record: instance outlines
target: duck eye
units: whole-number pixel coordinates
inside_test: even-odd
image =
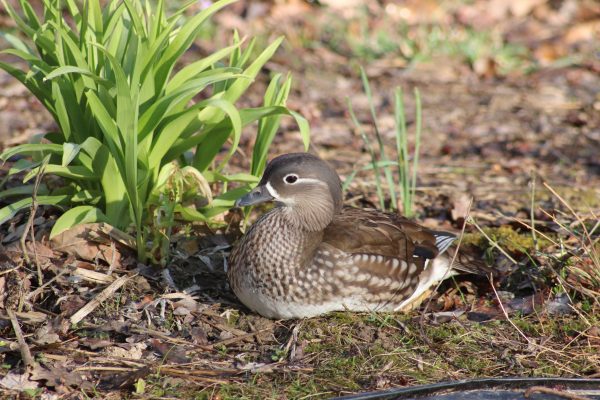
[[[293,184],[298,180],[298,176],[294,174],[289,174],[284,177],[284,182],[289,184]]]

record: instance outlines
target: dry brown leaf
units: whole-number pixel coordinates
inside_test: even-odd
[[[44,345],[49,344],[56,343],[60,341],[60,337],[55,331],[51,324],[46,323],[35,331],[35,343],[39,345]]]
[[[20,374],[12,372],[8,372],[0,381],[0,387],[10,390],[22,391],[30,389],[35,389],[39,387],[38,383],[30,379],[31,375],[28,373]]]
[[[132,359],[137,360],[142,359],[143,355],[143,351],[147,348],[147,345],[143,343],[135,343],[133,344],[127,344],[108,346],[103,350],[103,354],[109,357],[114,357]]]
[[[456,198],[453,202],[453,206],[451,212],[452,220],[456,221],[463,220],[466,218],[470,208],[471,202],[471,197],[468,195],[463,193]]]
[[[108,347],[113,345],[113,343],[109,340],[104,339],[88,338],[83,338],[79,340],[79,344],[92,350],[96,350]]]
[[[54,363],[50,369],[39,365],[31,372],[31,380],[38,381],[44,381],[44,386],[48,387],[52,387],[59,393],[69,393],[72,389],[81,387],[84,382],[81,375],[76,372],[71,372],[58,363]]]
[[[100,239],[105,237],[106,228],[105,224],[92,223],[86,224],[78,225],[63,232],[51,239],[51,243],[54,250],[63,252],[84,260],[93,262],[101,260],[114,267],[119,268],[121,265],[122,255],[117,245],[108,241],[108,239]]]
[[[86,302],[81,296],[77,295],[70,295],[64,297],[60,299],[59,306],[60,306],[61,314],[66,317],[70,317],[72,315],[84,306]]]
[[[165,357],[170,362],[178,364],[188,363],[190,361],[186,354],[185,350],[180,346],[162,342],[157,339],[151,339],[149,342],[153,349],[158,352],[161,356]]]

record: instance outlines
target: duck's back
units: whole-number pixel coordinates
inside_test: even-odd
[[[385,213],[375,210],[368,210],[345,207],[325,230],[322,241],[322,245],[317,253],[324,251],[328,253],[340,252],[345,255],[346,262],[336,264],[336,275],[340,281],[339,285],[344,288],[342,296],[352,300],[346,308],[356,311],[386,310],[390,311],[404,308],[421,295],[433,282],[441,279],[448,272],[449,258],[440,255],[454,239],[454,235],[448,233],[432,231],[395,214]]]

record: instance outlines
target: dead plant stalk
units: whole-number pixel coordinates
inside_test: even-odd
[[[50,158],[50,156],[46,156],[43,161],[37,174],[36,177],[32,194],[32,201],[30,209],[30,214],[20,239],[20,244],[26,264],[30,264],[30,261],[26,246],[26,238],[28,233],[30,233],[30,238],[34,256],[37,271],[38,285],[43,286],[43,277],[40,264],[38,258],[37,250],[35,245],[34,222],[38,206],[37,195],[41,181]]]

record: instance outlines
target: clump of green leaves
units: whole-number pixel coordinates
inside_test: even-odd
[[[41,160],[47,155],[52,156],[44,172],[64,177],[65,186],[51,190],[43,186],[37,197],[38,204],[65,206],[70,209],[57,220],[51,237],[77,224],[103,221],[122,229],[135,227],[139,257],[145,261],[149,221],[155,219],[157,205],[171,222],[174,212],[186,219],[207,221],[229,208],[245,188],[228,190],[227,183],[235,181],[256,182],[264,166],[268,150],[282,115],[292,115],[298,123],[306,146],[309,139],[308,125],[304,118],[284,107],[292,80],[275,75],[268,88],[262,107],[240,109],[235,104],[280,45],[282,38],[277,39],[254,58],[254,40],[247,45],[235,34],[231,46],[223,48],[176,71],[175,64],[201,33],[203,25],[215,13],[236,0],[220,0],[189,18],[184,18],[185,10],[195,2],[187,2],[168,17],[164,0],[135,0],[111,1],[102,6],[100,0],[53,0],[44,2],[42,19],[37,15],[28,1],[20,0],[21,14],[5,0],[1,0],[25,40],[8,33],[1,35],[12,47],[2,52],[20,58],[28,65],[24,68],[3,61],[0,66],[24,84],[41,102],[54,118],[59,129],[44,135],[42,142],[19,145],[3,152],[0,157],[4,161],[16,155],[32,156],[15,163],[9,174],[27,171],[26,182],[39,172]],[[186,207],[178,203],[181,193],[166,195],[164,191],[168,186],[182,191],[182,186],[168,179],[173,176],[174,161],[186,170],[179,180],[200,175],[209,183],[222,183],[222,193],[202,207]],[[258,142],[253,155],[253,174],[228,175],[223,171],[237,148],[243,127],[259,120]],[[31,205],[33,185],[16,190],[12,189],[0,193],[0,197],[27,196],[0,210],[0,223],[6,222],[19,211]],[[214,160],[228,142],[227,152],[217,164]],[[165,206],[169,195],[172,205]],[[210,201],[212,194],[203,193]]]
[[[364,129],[358,120],[353,110],[351,102],[348,98],[348,106],[350,115],[360,134],[371,157],[371,164],[365,169],[374,171],[377,194],[380,208],[386,209],[384,186],[382,175],[385,181],[390,201],[389,210],[396,210],[401,206],[403,214],[410,218],[414,213],[414,197],[416,188],[421,132],[421,101],[418,89],[414,90],[415,102],[415,121],[414,150],[411,156],[409,150],[407,122],[405,112],[403,94],[401,88],[395,88],[394,95],[395,133],[396,149],[396,159],[392,160],[388,157],[379,127],[371,90],[365,71],[361,67],[361,78],[370,108],[371,121],[379,149],[377,153]],[[347,188],[357,171],[348,177],[343,188]],[[396,186],[394,178],[394,167],[400,180]],[[398,196],[401,200],[401,204],[398,201]]]

